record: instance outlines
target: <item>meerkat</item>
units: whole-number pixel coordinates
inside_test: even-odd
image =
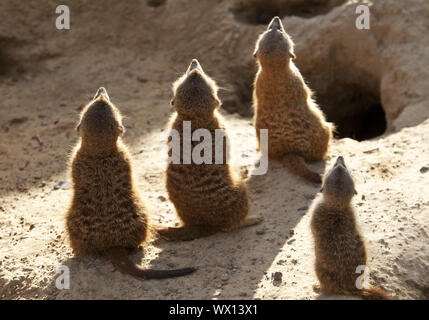
[[[112,262],[115,267],[122,272],[142,279],[175,277],[186,275],[194,272],[195,268],[188,268],[176,270],[157,270],[145,269],[129,260],[128,254],[148,239],[150,233],[147,210],[134,185],[132,173],[131,157],[121,139],[124,129],[119,111],[110,101],[108,94],[104,88],[100,88],[91,102],[83,109],[77,129],[80,135],[80,140],[75,148],[71,158],[71,171],[73,186],[73,195],[71,205],[66,216],[66,228],[69,236],[70,244],[75,254],[82,256],[93,255],[103,256]]]
[[[192,133],[201,128],[210,131],[212,139],[212,164],[196,164],[193,158],[190,164],[184,164],[182,151],[180,163],[169,163],[166,172],[166,185],[169,197],[176,209],[177,214],[183,223],[182,227],[175,227],[163,228],[158,231],[161,236],[168,240],[189,240],[210,235],[220,231],[227,231],[259,223],[263,218],[256,216],[249,216],[249,201],[247,187],[244,180],[231,168],[227,162],[228,145],[226,133],[222,118],[217,110],[222,105],[217,95],[217,85],[204,71],[197,60],[193,59],[186,72],[173,84],[173,98],[171,102],[176,111],[171,120],[170,128],[177,131],[180,135],[180,149],[184,151],[183,132],[183,127],[186,121],[190,121]],[[221,164],[216,163],[216,151],[215,142],[216,130],[221,130],[224,136],[223,151],[223,160]],[[192,141],[191,153],[198,142]]]
[[[358,289],[357,282],[360,275],[357,271],[357,266],[367,266],[366,250],[363,238],[358,229],[354,210],[351,201],[356,192],[352,176],[346,167],[343,157],[338,157],[335,163],[325,176],[321,190],[322,197],[316,200],[312,208],[311,228],[315,244],[315,271],[320,283],[320,289],[322,293],[331,294],[347,294],[358,295],[366,299],[389,299],[388,295],[378,288]]]
[[[281,162],[293,173],[307,180],[317,183],[321,183],[321,175],[310,170],[306,165],[305,160],[314,161],[323,159],[327,152],[333,129],[333,125],[325,120],[324,114],[312,98],[312,93],[292,60],[295,58],[293,41],[285,31],[279,18],[275,16],[270,23],[267,30],[259,36],[254,53],[258,66],[258,70],[255,78],[253,95],[254,123],[259,144],[260,144],[259,129],[268,129],[268,156]]]

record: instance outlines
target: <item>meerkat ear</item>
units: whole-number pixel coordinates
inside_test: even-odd
[[[256,49],[253,53],[253,57],[256,58],[257,56],[257,51]]]
[[[81,126],[81,122],[79,122],[77,126],[75,128],[76,131],[79,132]]]
[[[289,53],[290,58],[292,59],[296,59],[296,55],[291,51]]]
[[[174,106],[175,102],[175,99],[174,98],[170,100],[170,105],[173,106]]]
[[[358,193],[355,188],[354,190],[354,194],[357,195]]]
[[[119,134],[122,135],[126,132],[124,131],[126,131],[124,126],[122,125],[118,125]]]
[[[322,185],[319,190],[320,193],[322,193],[324,189]]]

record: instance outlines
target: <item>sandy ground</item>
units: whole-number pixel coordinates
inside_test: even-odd
[[[320,187],[298,180],[278,163],[270,162],[267,175],[249,177],[248,181],[253,208],[265,218],[261,225],[182,243],[170,243],[160,240],[133,255],[133,260],[147,266],[162,268],[197,266],[199,271],[187,277],[157,281],[140,281],[120,273],[109,263],[101,259],[75,257],[67,243],[64,226],[64,216],[71,194],[67,165],[69,153],[78,138],[74,129],[79,112],[100,85],[106,87],[112,100],[124,114],[127,131],[124,138],[133,155],[137,184],[152,211],[152,220],[171,226],[178,222],[172,205],[167,199],[163,175],[166,161],[166,148],[160,137],[173,111],[169,105],[171,83],[186,67],[193,55],[208,54],[215,46],[192,50],[196,40],[183,32],[191,27],[193,18],[180,11],[175,18],[191,20],[172,31],[163,26],[161,19],[168,14],[161,9],[139,9],[135,16],[133,6],[112,7],[110,12],[100,12],[99,20],[94,20],[96,5],[86,4],[93,7],[91,13],[80,11],[70,32],[60,36],[50,29],[52,18],[33,32],[47,31],[46,39],[30,46],[37,57],[22,64],[17,70],[0,77],[0,259],[0,299],[280,299],[324,299],[312,287],[318,283],[313,268],[314,260],[308,210]],[[376,139],[360,142],[349,139],[335,140],[326,163],[316,163],[312,166],[321,173],[339,155],[343,155],[356,180],[358,194],[354,200],[361,229],[367,244],[372,284],[377,284],[399,299],[429,299],[429,199],[427,195],[429,184],[429,119],[416,126],[403,129]],[[259,155],[255,151],[255,139],[250,119],[225,113],[237,165],[251,170]],[[71,273],[70,290],[58,290],[55,285],[56,269],[62,265],[69,267]],[[217,74],[217,55],[210,59],[203,56],[202,63],[209,74]],[[98,23],[102,18],[107,20],[116,14],[129,15],[129,19],[108,23],[100,30]],[[178,50],[171,50],[174,33],[180,33],[181,43]],[[206,19],[209,25],[202,27],[202,33],[216,24],[206,18],[207,12],[201,11],[200,19]],[[132,33],[121,34],[121,30],[133,30],[129,26],[138,23],[140,27]],[[144,28],[159,28],[159,39]],[[272,274],[281,271],[282,281],[273,281]],[[195,2],[193,6],[181,4],[187,9],[201,10]],[[228,81],[216,78],[228,92]],[[189,38],[190,45],[183,44]]]

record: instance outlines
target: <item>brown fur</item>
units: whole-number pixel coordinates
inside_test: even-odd
[[[293,48],[294,44],[283,28],[280,19],[277,17],[272,20],[267,30],[258,39],[254,55],[257,60],[259,68],[255,80],[253,98],[253,104],[255,112],[254,123],[259,138],[259,129],[268,129],[268,147],[269,157],[281,161],[294,173],[310,181],[321,182],[321,176],[306,167],[304,160],[312,161],[323,159],[328,151],[329,142],[332,136],[333,125],[325,121],[325,116],[312,98],[312,93],[305,83],[303,78],[292,60],[295,56]]]
[[[181,228],[168,228],[159,230],[160,235],[169,240],[189,240],[222,231],[229,230],[259,222],[260,218],[248,218],[249,202],[247,188],[243,180],[236,175],[226,162],[226,138],[224,142],[224,153],[223,164],[215,164],[215,129],[222,129],[226,135],[222,119],[216,109],[220,108],[221,103],[217,95],[217,87],[214,81],[205,74],[198,62],[194,59],[186,73],[175,82],[173,90],[174,96],[172,103],[177,112],[173,117],[171,127],[180,133],[181,159],[180,164],[169,164],[167,169],[166,180],[167,191],[183,224]],[[192,159],[190,164],[183,164],[183,121],[191,121],[191,133],[200,128],[208,129],[212,135],[212,164],[195,164]],[[192,149],[200,142],[192,142]]]
[[[120,137],[124,130],[121,121],[121,116],[118,110],[110,101],[104,88],[100,88],[92,101],[82,111],[78,127],[81,139],[74,151],[71,160],[71,169],[73,185],[73,195],[72,202],[66,217],[66,224],[71,246],[76,254],[84,256],[89,255],[101,255],[107,258],[121,271],[142,278],[159,278],[183,275],[193,272],[193,268],[169,271],[145,270],[131,262],[126,254],[135,249],[148,238],[148,219],[145,206],[134,186],[132,175],[132,169],[130,156]]]
[[[312,211],[311,228],[315,242],[315,270],[321,286],[321,292],[328,294],[350,294],[359,295],[366,299],[388,299],[387,295],[380,289],[374,288],[359,290],[356,286],[356,281],[360,274],[356,273],[356,267],[367,264],[367,256],[364,241],[357,227],[354,210],[351,204],[352,197],[356,193],[353,180],[344,163],[343,158],[339,157],[333,167],[325,176],[322,191],[322,197],[315,204]]]

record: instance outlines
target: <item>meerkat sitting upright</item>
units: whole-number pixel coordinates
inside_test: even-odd
[[[328,294],[349,294],[361,296],[365,299],[389,299],[388,295],[378,288],[358,288],[358,278],[360,274],[356,273],[358,266],[366,266],[367,262],[366,251],[364,241],[357,227],[355,215],[351,200],[356,193],[354,183],[342,157],[338,157],[334,165],[325,176],[321,191],[323,196],[317,200],[312,207],[311,229],[314,237],[315,247],[315,270],[320,283],[321,292]]]
[[[130,156],[120,137],[124,131],[119,110],[111,103],[107,93],[104,88],[100,88],[91,102],[83,109],[77,129],[81,138],[73,153],[71,160],[71,170],[73,186],[73,196],[71,205],[66,216],[66,225],[71,245],[76,255],[98,255],[103,256],[109,260],[122,272],[140,278],[163,278],[181,276],[192,273],[196,269],[190,268],[175,270],[158,270],[144,269],[130,260],[128,254],[148,238],[148,218],[145,206],[134,186]]]
[[[303,78],[293,62],[294,56],[294,45],[290,37],[285,31],[279,18],[275,16],[270,23],[267,30],[261,35],[257,41],[254,53],[259,68],[255,79],[253,96],[254,118],[254,123],[259,143],[259,135],[260,129],[268,129],[268,153],[269,157],[280,161],[295,174],[310,181],[320,183],[321,175],[310,170],[305,164],[305,160],[312,161],[323,159],[327,152],[332,133],[333,127],[331,123],[326,122],[324,114],[313,100],[311,91],[305,83]]]
[[[171,122],[171,129],[177,131],[180,135],[180,159],[180,163],[169,163],[166,174],[166,184],[169,197],[176,209],[178,215],[183,223],[182,227],[173,227],[160,229],[159,234],[168,240],[188,240],[213,234],[217,232],[230,230],[258,223],[263,218],[254,216],[248,216],[249,208],[249,200],[246,184],[232,169],[226,161],[227,148],[225,128],[220,115],[217,110],[221,106],[221,102],[218,97],[216,84],[203,70],[198,61],[194,59],[185,74],[180,77],[174,84],[173,89],[174,96],[171,102],[176,111]],[[191,126],[192,134],[198,129],[207,129],[211,134],[212,164],[203,163],[198,165],[192,158],[189,164],[184,163],[184,128],[187,123]],[[224,137],[222,162],[216,161],[216,152],[215,139],[217,130],[221,131]],[[194,147],[198,142],[192,141],[190,153],[194,153]]]

